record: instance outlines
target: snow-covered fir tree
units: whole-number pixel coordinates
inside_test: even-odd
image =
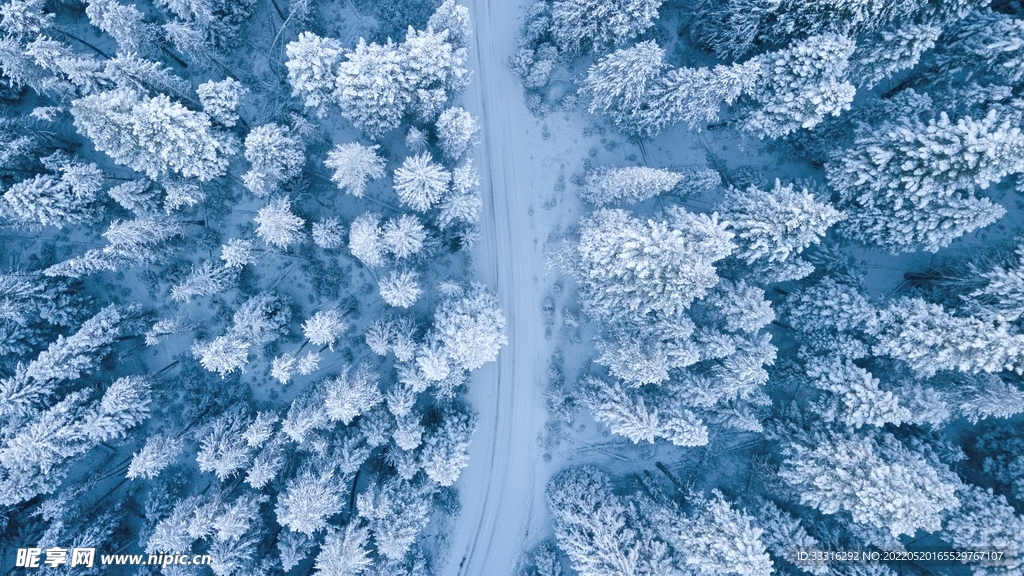
[[[580,192],[580,197],[592,204],[599,206],[620,202],[640,202],[673,190],[683,178],[682,174],[663,169],[656,169],[645,167],[625,167],[619,168],[601,167],[587,171]]]
[[[208,81],[198,86],[196,90],[204,111],[213,119],[226,127],[233,127],[240,121],[238,110],[249,91],[239,81],[232,78],[227,78],[221,81]]]
[[[251,163],[250,169],[242,176],[242,180],[250,191],[258,197],[266,197],[275,192],[280,184],[296,176],[301,172],[305,159],[304,148],[300,139],[290,134],[286,128],[277,124],[269,123],[254,128],[245,139],[245,159]]]
[[[478,121],[465,110],[459,107],[451,107],[442,112],[435,123],[438,142],[444,156],[449,162],[457,162],[470,151],[473,146],[477,144],[480,129]]]
[[[1002,216],[1006,210],[984,197],[977,197],[975,192],[1023,170],[1024,135],[1013,123],[1013,115],[993,109],[978,121],[968,116],[954,122],[944,113],[926,122],[913,118],[900,118],[858,137],[853,147],[839,154],[827,169],[829,182],[840,194],[840,206],[851,216],[844,226],[847,235],[883,247],[895,253],[915,250],[920,246],[934,252],[966,233],[989,224]]]
[[[914,534],[918,530],[936,531],[942,527],[942,515],[949,510],[955,510],[960,504],[956,494],[959,482],[943,464],[932,463],[934,459],[906,447],[890,434],[883,432],[861,434],[849,432],[833,432],[795,440],[783,447],[786,458],[778,475],[800,493],[800,503],[812,506],[827,515],[847,511],[855,522],[889,530],[894,537],[904,534]]]
[[[269,245],[281,249],[286,249],[290,246],[302,241],[304,235],[303,230],[305,220],[292,212],[290,199],[286,197],[281,197],[272,200],[264,207],[259,210],[254,220],[257,224],[256,233],[261,239]]]
[[[426,211],[432,208],[442,197],[448,189],[452,174],[435,162],[429,153],[424,153],[406,158],[402,165],[394,171],[394,186],[401,202],[415,210]]]
[[[385,160],[378,155],[379,145],[366,146],[355,142],[336,145],[328,154],[324,162],[325,166],[333,171],[331,179],[339,189],[356,197],[363,197],[368,181],[378,179],[385,175]]]

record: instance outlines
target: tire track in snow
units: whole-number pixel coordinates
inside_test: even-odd
[[[474,374],[468,394],[481,419],[470,450],[470,463],[457,484],[463,508],[456,525],[448,561],[441,572],[446,576],[511,576],[518,561],[543,485],[536,477],[543,452],[536,441],[547,416],[538,389],[538,367],[544,365],[546,350],[540,313],[541,292],[535,279],[544,274],[544,260],[534,245],[529,227],[534,167],[530,165],[531,139],[536,147],[539,135],[523,129],[536,123],[526,109],[520,84],[506,64],[515,44],[519,7],[509,0],[471,0],[469,4],[474,31],[469,64],[474,76],[465,100],[469,111],[480,118],[483,132],[478,161],[484,202],[480,242],[475,253],[479,277],[496,291],[502,303],[509,342],[497,359]]]

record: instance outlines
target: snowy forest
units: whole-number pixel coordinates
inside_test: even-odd
[[[0,548],[4,573],[377,576],[768,576],[1024,575],[1024,125],[1024,3],[1007,0],[471,0],[3,0],[0,9]],[[1001,561],[801,562],[795,550],[1003,550]],[[208,555],[208,565],[162,565],[145,559],[169,554]],[[76,566],[62,553],[94,547],[96,560]]]

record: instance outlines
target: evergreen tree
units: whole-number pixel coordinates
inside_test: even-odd
[[[442,112],[436,122],[436,131],[439,145],[445,158],[453,163],[458,161],[469,152],[471,148],[477,144],[480,129],[478,121],[465,110],[459,107],[451,107]]]
[[[328,168],[334,171],[331,179],[341,190],[361,199],[365,191],[367,182],[372,179],[379,179],[385,175],[385,160],[377,153],[379,145],[367,146],[354,142],[335,146],[328,154],[324,164]]]
[[[239,337],[257,347],[262,346],[273,341],[286,332],[291,320],[291,304],[282,296],[273,292],[264,292],[253,297],[243,303],[233,316],[229,334]]]
[[[305,470],[288,482],[284,491],[279,495],[275,511],[278,523],[294,531],[311,536],[327,527],[327,519],[340,512],[344,507],[342,483],[330,471],[321,473]]]
[[[347,330],[348,326],[342,319],[342,315],[335,309],[319,311],[304,322],[302,327],[305,337],[315,346],[326,346],[333,351],[333,347],[339,336]]]
[[[367,212],[354,219],[350,226],[348,247],[350,252],[366,266],[375,267],[383,265],[385,261],[386,247],[383,242],[380,215],[372,212]]]
[[[301,242],[303,235],[302,230],[306,220],[292,213],[290,200],[287,196],[272,200],[264,207],[259,210],[254,220],[257,224],[256,233],[266,243],[274,247],[285,250],[291,245]]]
[[[214,420],[200,438],[199,447],[196,458],[200,471],[212,471],[223,482],[247,467],[251,461],[252,451],[242,435],[251,422],[251,418],[246,412],[245,408],[236,408],[225,413]]]
[[[334,39],[320,37],[309,31],[299,33],[297,39],[286,46],[288,76],[293,90],[292,95],[303,98],[305,106],[313,109],[318,117],[326,117],[328,106],[332,101],[338,65],[342,58],[343,51],[341,43]]]
[[[671,566],[668,548],[664,542],[647,537],[629,524],[629,512],[619,497],[614,494],[610,478],[593,467],[579,467],[565,470],[554,476],[548,483],[546,492],[549,509],[554,521],[555,536],[559,546],[570,559],[573,569],[582,576],[611,576],[615,575],[652,576],[669,573]]]
[[[402,166],[396,169],[394,173],[394,186],[401,202],[415,210],[426,211],[432,208],[442,197],[448,189],[452,174],[436,163],[427,152],[419,155],[408,157],[404,160]]]
[[[966,484],[957,492],[961,505],[960,509],[951,513],[941,533],[943,537],[959,548],[971,548],[977,546],[1018,549],[1024,544],[1024,519],[1007,502],[1006,497],[994,495],[991,489],[985,490],[974,485]],[[973,571],[976,576],[1000,574],[1014,574],[1021,569],[1024,562],[1019,558],[1013,558],[1012,563],[989,567],[974,567]]]
[[[31,226],[55,226],[61,229],[68,225],[84,222],[92,217],[91,206],[95,199],[95,190],[74,189],[66,181],[47,174],[37,174],[33,178],[16,183],[3,194],[3,204],[0,208],[5,216],[21,224]]]
[[[642,441],[653,443],[658,438],[663,438],[676,445],[686,447],[703,446],[708,443],[708,431],[701,419],[683,407],[679,401],[673,401],[668,394],[646,388],[640,390],[627,388],[619,381],[610,381],[588,376],[580,382],[580,399],[597,421],[608,426],[613,433],[624,436],[636,444]]]
[[[495,359],[501,346],[507,344],[505,333],[505,319],[499,307],[500,303],[482,284],[472,284],[464,296],[445,299],[436,309],[434,315],[434,327],[448,357],[459,366],[467,370],[474,370]]]
[[[427,234],[421,222],[415,215],[403,214],[386,222],[381,229],[381,240],[389,253],[399,260],[403,260],[420,253],[427,238]]]
[[[680,68],[669,70],[650,88],[645,111],[639,120],[639,129],[643,135],[653,136],[669,126],[683,121],[691,128],[696,128],[705,123],[717,122],[722,105],[732,105],[741,95],[749,92],[760,79],[760,60],[753,59],[743,64],[719,65],[712,68]]]
[[[86,14],[92,24],[115,39],[117,43],[119,52],[130,53],[144,53],[151,52],[155,49],[156,41],[156,27],[146,22],[143,14],[133,5],[124,5],[112,0],[89,0],[86,9]]]
[[[258,262],[257,258],[252,253],[254,248],[251,240],[237,238],[229,239],[227,244],[221,246],[221,254],[220,259],[224,262],[224,266],[228,268],[239,269],[248,264],[254,264]]]
[[[134,91],[125,88],[90,95],[72,102],[72,111],[76,127],[91,140],[97,149],[108,154],[115,162],[145,173],[152,179],[160,178],[171,172],[205,181],[223,175],[226,171],[229,157],[236,152],[231,140],[212,131],[209,117],[204,113],[191,111],[162,94],[149,98],[144,98]]]
[[[855,95],[855,88],[847,79],[850,58],[856,45],[850,38],[834,34],[824,34],[810,37],[797,43],[793,47],[760,56],[761,74],[750,93],[750,99],[757,104],[743,121],[743,129],[760,137],[779,138],[802,128],[809,129],[819,124],[829,115],[836,116],[849,109]]]
[[[469,462],[468,450],[471,438],[476,428],[476,416],[463,409],[451,408],[440,412],[438,425],[427,432],[423,439],[423,448],[420,454],[420,465],[430,479],[442,486],[452,486]]]
[[[954,370],[971,374],[982,372],[996,373],[1006,370],[1024,373],[1024,336],[1008,332],[1005,325],[993,324],[969,317],[955,317],[946,312],[940,305],[930,304],[918,298],[905,298],[897,301],[882,313],[878,341],[871,351],[877,355],[889,356],[905,362],[919,374],[927,378],[943,370]]]
[[[898,397],[890,391],[884,391],[879,388],[879,379],[873,377],[871,373],[855,364],[849,359],[843,361],[834,357],[824,359],[816,358],[808,363],[806,371],[814,386],[830,392],[838,398],[843,408],[840,418],[844,424],[858,429],[865,425],[881,427],[888,423],[896,425],[912,420],[912,415],[909,409],[902,405]]]
[[[666,506],[655,507],[649,512],[651,524],[657,532],[675,551],[675,562],[680,570],[707,575],[718,575],[767,576],[773,573],[773,566],[762,539],[763,530],[754,525],[754,518],[731,506],[717,490],[710,499],[699,497],[695,499],[692,512],[685,516]]]
[[[624,167],[620,168],[601,167],[587,171],[579,196],[596,207],[619,202],[641,202],[674,189],[683,178],[683,174],[667,170],[644,167]]]
[[[171,299],[177,302],[190,302],[192,297],[202,297],[220,293],[228,289],[236,279],[237,275],[235,268],[214,265],[213,261],[206,260],[199,267],[194,267],[188,277],[182,282],[172,287],[171,292]]]
[[[326,250],[334,250],[339,248],[345,244],[343,239],[344,229],[339,220],[335,217],[331,217],[321,222],[314,222],[312,225],[312,238],[315,245],[320,248]]]
[[[305,156],[301,140],[291,135],[285,127],[270,122],[257,127],[250,132],[245,140],[245,157],[251,164],[251,168],[241,177],[246,187],[258,197],[266,197],[275,191],[280,184],[296,176],[300,173],[305,162]]]
[[[148,437],[142,449],[134,454],[127,471],[127,478],[133,480],[137,478],[154,479],[165,469],[177,459],[181,453],[184,445],[180,439],[161,435]]]
[[[108,189],[106,193],[122,207],[133,212],[138,216],[144,216],[158,212],[159,200],[159,192],[151,187],[149,181],[144,179],[125,182]]]
[[[672,209],[666,221],[638,220],[622,210],[602,209],[582,221],[578,242],[573,247],[572,262],[565,262],[576,278],[583,302],[588,313],[599,319],[612,319],[623,314],[639,319],[652,312],[672,316],[686,309],[695,299],[703,297],[719,280],[713,263],[729,254],[733,250],[732,235],[715,216],[689,213],[681,209]]]
[[[851,58],[851,66],[850,77],[859,87],[872,88],[882,81],[900,72],[914,68],[919,62],[923,54],[931,50],[942,32],[942,27],[926,22],[925,24],[909,24],[882,30],[868,41],[859,43]]]
[[[348,366],[343,369],[339,376],[327,380],[324,384],[325,394],[323,404],[327,414],[332,420],[340,421],[347,426],[357,417],[385,401],[379,389],[379,377],[368,364],[362,364],[355,368]]]
[[[1014,116],[994,109],[979,121],[966,116],[954,124],[945,113],[926,123],[914,118],[902,118],[859,136],[852,147],[841,154],[828,167],[828,182],[840,193],[840,206],[851,215],[844,230],[852,237],[884,247],[895,253],[914,250],[919,244],[929,251],[936,251],[961,235],[996,220],[1006,211],[986,199],[974,197],[974,189],[983,189],[1009,175],[1024,171],[1024,134],[1012,124]]]
[[[654,41],[644,41],[630,48],[620,49],[602,58],[589,69],[582,90],[591,100],[588,110],[593,114],[599,111],[609,116],[620,129],[632,135],[643,136],[654,135],[650,128],[650,117],[656,113],[649,108],[654,87],[665,69],[664,52]],[[573,36],[579,38],[579,33],[575,32]]]
[[[430,499],[434,489],[427,485],[392,477],[379,484],[374,484],[356,497],[358,516],[366,519],[370,530],[374,536],[378,553],[390,560],[398,560],[406,557],[416,538],[429,521]]]
[[[395,270],[390,272],[387,276],[381,278],[379,282],[379,291],[382,299],[390,306],[408,308],[417,301],[422,293],[419,282],[419,276],[416,272],[408,270],[402,271]]]
[[[954,510],[960,505],[955,493],[959,483],[944,465],[933,464],[925,456],[906,447],[890,434],[859,435],[847,432],[820,434],[794,439],[784,446],[785,461],[778,473],[779,477],[800,492],[800,502],[813,507],[825,514],[834,514],[842,510],[850,513],[855,522],[889,530],[894,537],[904,534],[912,535],[918,530],[936,531],[941,528],[941,517],[945,510]]]
[[[242,101],[249,92],[240,82],[232,78],[227,78],[221,81],[210,80],[199,85],[196,90],[205,113],[225,127],[233,127],[240,120],[238,109],[241,105]]]
[[[1024,76],[1024,20],[986,8],[973,12],[954,26],[947,37],[943,38],[944,45],[938,58],[940,62],[951,74],[967,69],[975,73],[983,71],[989,73],[996,83],[1017,84]]]
[[[622,0],[608,1],[586,0],[557,0],[552,4],[551,15],[552,19],[551,34],[559,48],[571,56],[578,56],[591,49],[601,51],[624,43],[641,34],[653,25],[661,4],[661,0]]]
[[[785,262],[813,244],[817,244],[831,226],[843,218],[843,214],[828,204],[820,202],[805,188],[799,192],[794,191],[793,185],[782,186],[780,181],[776,180],[774,188],[766,192],[752,186],[745,192],[732,188],[719,208],[721,217],[728,222],[735,235],[738,246],[737,257],[742,258],[749,265],[758,260],[766,260],[770,263]]]
[[[327,534],[315,562],[316,576],[355,576],[364,572],[373,564],[369,551],[369,532],[367,528],[351,522],[342,530],[333,530]]]
[[[216,372],[223,378],[237,370],[244,371],[244,367],[248,362],[248,355],[251,343],[233,335],[222,335],[207,343],[197,342],[191,348],[192,354],[198,357],[201,364],[204,368],[212,372]]]
[[[456,50],[468,49],[472,31],[468,8],[455,2],[455,0],[444,0],[427,21],[427,27],[436,32],[446,31],[448,40]]]

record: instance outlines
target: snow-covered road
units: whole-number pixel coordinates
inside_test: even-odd
[[[475,31],[470,61],[474,76],[465,100],[467,109],[481,119],[483,134],[477,162],[480,169],[484,202],[480,242],[474,255],[478,276],[499,294],[506,318],[509,343],[497,360],[475,373],[468,394],[481,419],[472,445],[470,463],[458,482],[463,507],[446,563],[439,558],[444,576],[511,576],[532,526],[542,526],[546,516],[543,501],[543,487],[548,473],[538,441],[546,416],[540,385],[549,349],[543,337],[541,305],[544,294],[544,257],[531,222],[532,206],[538,204],[536,186],[544,184],[549,194],[555,176],[544,174],[543,154],[534,153],[552,144],[544,141],[535,120],[525,108],[521,86],[506,64],[514,48],[520,8],[514,0],[476,0],[469,3]]]

